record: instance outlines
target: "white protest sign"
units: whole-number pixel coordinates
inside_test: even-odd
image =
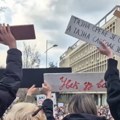
[[[36,95],[37,99],[37,105],[40,106],[41,106],[43,102],[46,98],[46,96],[42,94],[40,95]]]
[[[74,16],[71,16],[71,18],[65,33],[81,40],[85,41],[98,47],[100,46],[99,42],[102,41],[104,41],[107,45],[108,46],[112,49],[114,53],[120,56],[120,37],[105,30],[92,24],[85,21]]]
[[[42,94],[38,95],[36,95],[37,99],[37,105],[40,106],[41,106],[43,102],[46,98],[46,95]],[[52,93],[52,98],[51,98],[53,102],[54,106],[56,103],[56,94],[54,93]]]
[[[106,91],[104,77],[104,73],[47,73],[43,75],[45,76],[44,77],[45,81],[51,85],[53,91],[58,92],[104,92]]]

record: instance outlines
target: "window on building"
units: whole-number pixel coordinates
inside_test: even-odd
[[[115,22],[111,23],[107,28],[104,29],[113,33],[115,33]]]

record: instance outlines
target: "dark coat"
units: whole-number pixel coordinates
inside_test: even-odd
[[[70,114],[63,118],[63,120],[107,120],[103,117],[99,117],[95,115],[94,115],[83,113],[79,114]]]
[[[82,113],[84,114],[70,114],[63,118],[63,120],[107,120],[103,117],[99,117],[95,115],[93,115]],[[43,103],[42,107],[43,105],[43,109],[47,118],[47,120],[55,120],[55,118],[53,116],[53,104],[52,100],[48,99],[46,99]]]
[[[51,99],[48,99],[44,100],[44,101],[42,105],[43,109],[43,110],[46,116],[47,120],[55,120],[54,116],[53,115],[53,101]]]
[[[2,116],[7,108],[8,108],[16,97],[16,93],[18,89],[20,86],[20,82],[22,79],[22,61],[21,56],[22,56],[21,52],[17,49],[13,48],[13,49],[8,50],[7,54],[8,52],[8,54],[7,58],[6,63],[7,64],[5,72],[2,79],[0,81],[0,117],[2,117]]]
[[[108,62],[108,66],[107,70],[105,74],[106,85],[107,89],[107,101],[109,105],[110,109],[112,115],[115,120],[120,120],[120,85],[119,72],[117,68],[117,61],[113,59],[109,59]]]

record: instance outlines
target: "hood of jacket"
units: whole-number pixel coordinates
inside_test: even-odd
[[[106,118],[105,117],[101,117],[94,115],[82,113],[80,114],[70,114],[64,117],[63,120],[106,120]]]

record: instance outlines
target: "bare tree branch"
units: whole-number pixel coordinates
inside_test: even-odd
[[[40,53],[36,50],[36,46],[32,46],[32,47],[29,45],[25,45],[27,44],[23,43],[24,50],[23,51],[23,67],[26,68],[35,68],[40,66]]]

